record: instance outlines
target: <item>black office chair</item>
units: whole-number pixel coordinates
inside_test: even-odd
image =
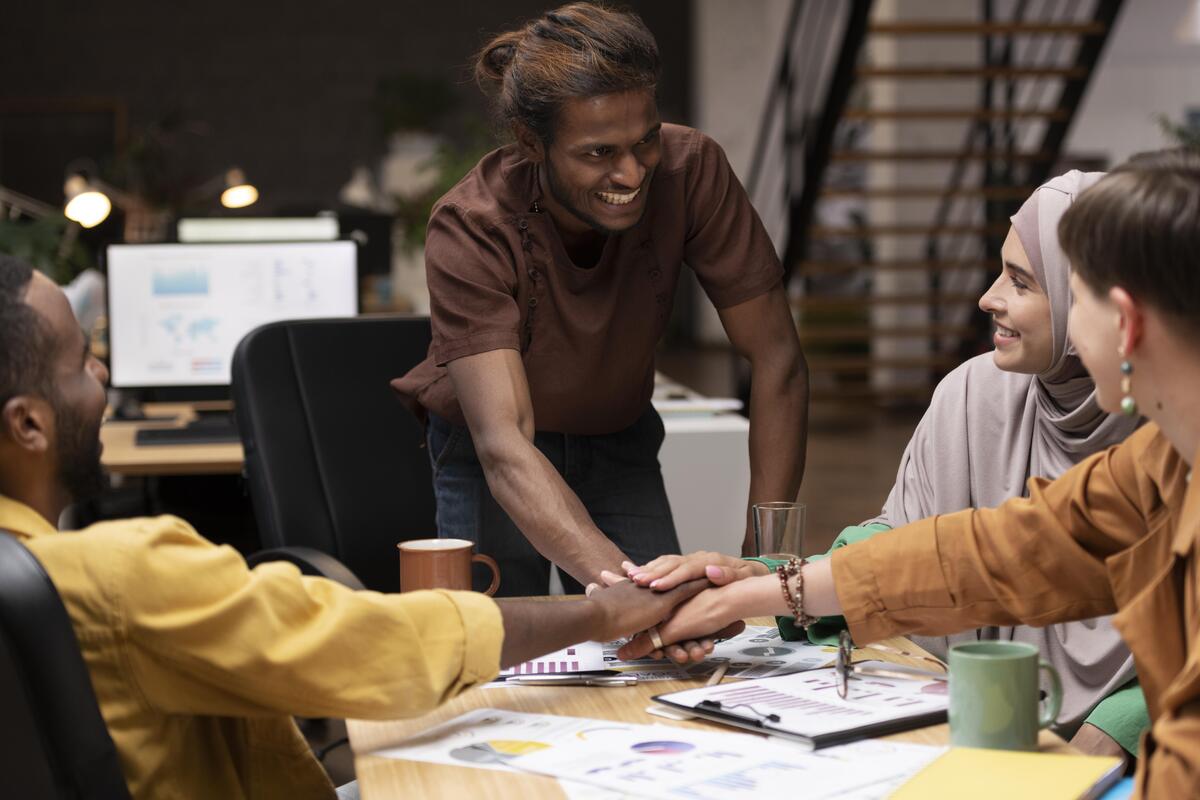
[[[234,407],[245,453],[245,471],[263,546],[305,546],[336,556],[371,590],[397,591],[399,586],[397,542],[436,535],[431,472],[421,426],[396,398],[388,382],[424,360],[431,338],[428,318],[390,316],[270,323],[246,334],[235,351],[232,367]]]
[[[71,622],[53,583],[35,557],[13,535],[0,530],[0,783],[5,797],[38,798],[105,799],[130,798],[112,739],[101,715]]]

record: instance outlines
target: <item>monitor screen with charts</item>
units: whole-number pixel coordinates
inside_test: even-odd
[[[245,334],[263,323],[287,319],[354,316],[357,312],[356,244],[346,241],[278,243],[115,245],[107,250],[110,361],[111,385],[122,388],[228,386],[231,380],[231,361],[236,345]]]

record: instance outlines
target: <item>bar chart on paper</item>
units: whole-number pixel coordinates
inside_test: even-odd
[[[563,674],[601,671],[606,669],[602,644],[597,642],[583,642],[503,670],[499,673],[501,677],[509,677],[523,675]]]

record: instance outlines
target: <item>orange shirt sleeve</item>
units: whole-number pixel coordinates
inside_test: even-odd
[[[1138,444],[1129,441],[1085,460],[1054,481],[1031,479],[1029,498],[1015,498],[994,509],[968,510],[923,520],[834,552],[832,563],[836,591],[855,641],[869,642],[904,633],[942,635],[988,625],[1044,625],[1113,614],[1116,608],[1103,560],[1133,543],[1145,531],[1144,496],[1135,466]]]

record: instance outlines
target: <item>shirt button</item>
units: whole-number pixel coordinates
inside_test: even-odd
[[[535,268],[530,268],[528,271],[528,275],[531,279],[537,281],[540,277],[540,272]]]
[[[528,229],[528,222],[523,218],[519,220],[518,225],[519,229],[524,230]]]
[[[657,280],[661,275],[661,270],[657,268],[651,270],[649,274],[652,279]]]
[[[532,308],[537,306],[538,302],[537,297],[533,297],[529,299],[528,305]]]

